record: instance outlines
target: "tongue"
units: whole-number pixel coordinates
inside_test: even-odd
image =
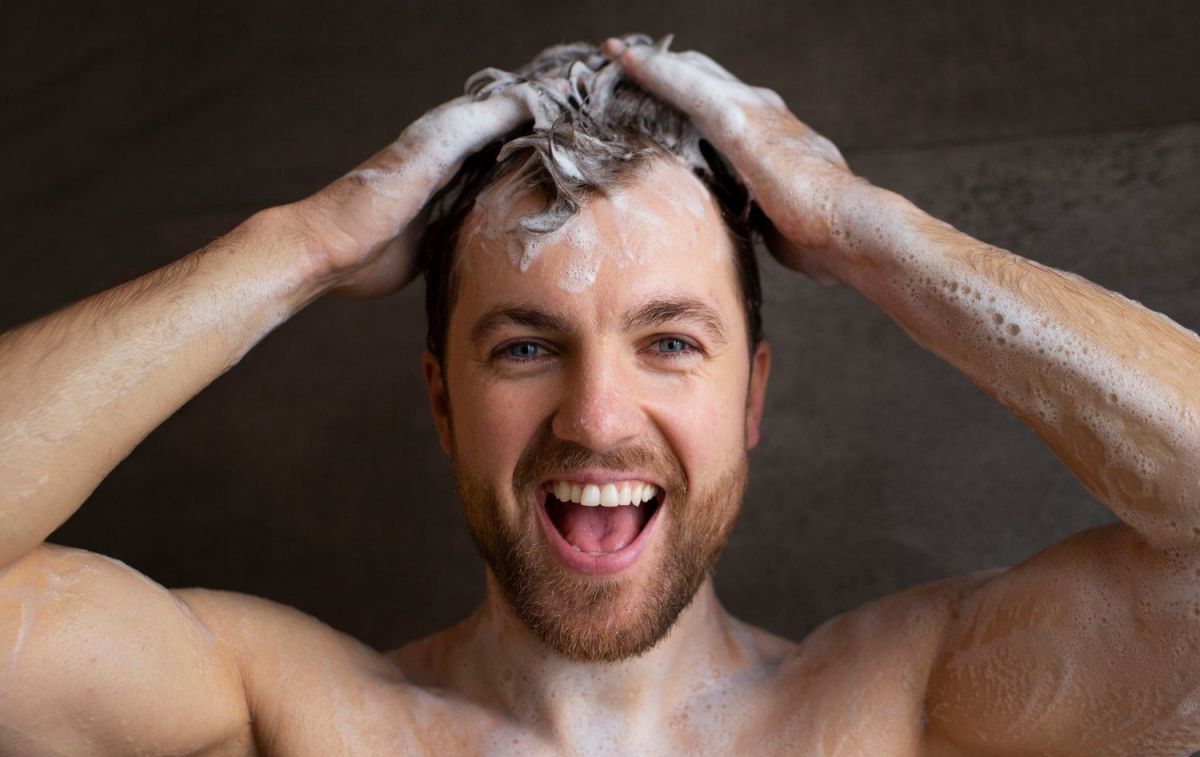
[[[561,503],[561,518],[555,522],[567,542],[584,552],[597,553],[609,553],[623,548],[635,539],[649,517],[644,506],[637,507],[631,506],[609,507],[598,506],[588,507],[575,503]]]

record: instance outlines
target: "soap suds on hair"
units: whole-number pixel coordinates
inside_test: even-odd
[[[515,210],[524,198],[520,183],[503,179],[480,194],[474,207],[478,218],[465,240],[465,249],[503,250],[514,268],[523,273],[538,263],[547,247],[566,258],[557,262],[559,274],[556,285],[568,293],[579,293],[594,284],[605,261],[617,268],[649,262],[664,239],[670,238],[672,245],[700,251],[705,248],[701,230],[720,214],[704,185],[690,171],[677,169],[672,163],[655,164],[634,191],[622,187],[610,195],[598,197],[563,219],[521,214]],[[727,254],[723,244],[708,244],[710,256],[719,261]],[[597,214],[601,214],[610,233],[603,233],[597,225]],[[663,187],[669,181],[672,189]]]
[[[477,197],[474,208],[479,224],[464,241],[467,246],[480,233],[494,246],[502,246],[512,265],[526,272],[550,245],[572,252],[558,283],[566,291],[578,293],[592,284],[605,260],[619,267],[643,259],[654,243],[646,234],[697,235],[707,213],[721,214],[704,181],[730,172],[719,156],[701,151],[701,136],[692,122],[625,79],[621,65],[606,58],[596,44],[574,43],[549,47],[515,73],[489,67],[467,79],[467,95],[481,101],[497,97],[520,97],[533,115],[532,129],[507,141],[500,150],[496,161],[511,163],[513,169]],[[669,160],[681,166],[686,180],[670,191],[654,185],[654,203],[631,202],[622,190],[634,168],[655,160]],[[627,220],[620,225],[620,244],[601,247],[594,224],[578,211],[596,197],[603,197]],[[525,192],[537,189],[546,198],[543,206],[514,219],[506,212]],[[435,223],[458,198],[450,190],[431,207],[430,224]],[[654,42],[646,35],[629,35],[623,39],[630,46],[650,46]],[[726,253],[722,245],[711,252],[719,257]]]

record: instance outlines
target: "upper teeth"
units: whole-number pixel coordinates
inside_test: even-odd
[[[587,506],[597,506],[614,507],[628,505],[638,506],[656,496],[658,491],[655,485],[639,481],[627,481],[603,484],[604,485],[574,483],[566,481],[556,481],[547,484],[548,491],[561,501],[578,503]]]

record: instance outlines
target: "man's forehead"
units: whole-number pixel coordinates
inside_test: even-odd
[[[504,302],[591,301],[598,305],[629,301],[631,295],[664,297],[725,300],[720,292],[736,285],[732,241],[711,192],[689,171],[672,160],[657,159],[641,169],[617,190],[589,198],[557,228],[545,233],[537,213],[545,209],[545,198],[503,180],[482,194],[463,225],[456,264],[460,296],[475,303],[476,314]]]

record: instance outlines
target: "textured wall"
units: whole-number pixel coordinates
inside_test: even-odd
[[[516,66],[546,44],[636,30],[676,33],[676,47],[703,49],[746,80],[777,89],[800,116],[841,145],[854,168],[977,237],[1116,289],[1196,330],[1200,323],[1200,95],[1195,3],[937,3],[601,2],[555,4],[515,1],[486,5],[347,3],[310,12],[292,3],[152,3],[142,14],[48,12],[41,3],[1,12],[6,60],[0,70],[0,207],[7,239],[0,257],[0,328],[7,328],[168,262],[231,228],[254,210],[308,194],[384,144],[422,111],[458,93],[465,76],[486,65]],[[424,325],[419,286],[373,303],[323,299],[289,322],[148,438],[52,539],[114,555],[169,586],[203,585],[256,593],[297,606],[378,646],[390,646],[461,618],[482,594],[482,571],[465,532],[426,406],[418,364]],[[919,581],[1015,561],[1107,516],[1027,429],[944,364],[914,346],[896,326],[850,289],[826,290],[765,260],[768,331],[776,350],[764,443],[754,454],[748,504],[717,574],[718,591],[735,614],[797,638],[829,615]]]

